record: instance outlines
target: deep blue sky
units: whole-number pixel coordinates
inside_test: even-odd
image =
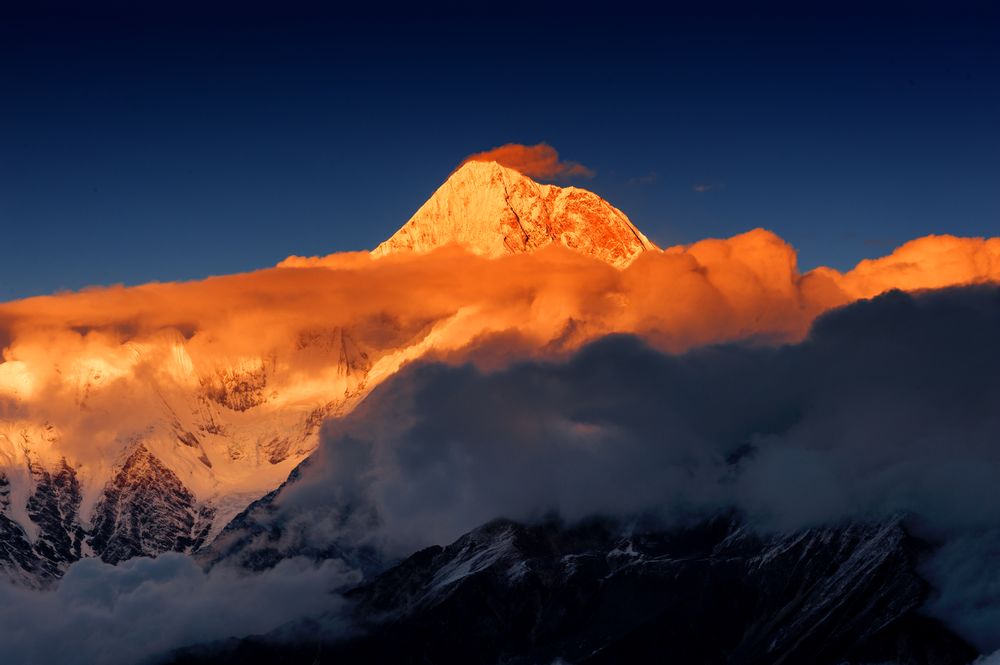
[[[881,255],[908,238],[933,232],[1000,235],[1000,31],[996,11],[894,11],[734,14],[719,3],[710,12],[611,16],[579,6],[572,12],[506,2],[485,5],[481,16],[438,11],[433,16],[399,15],[386,6],[375,16],[340,16],[319,6],[284,4],[280,14],[254,3],[170,4],[171,9],[137,11],[125,2],[71,10],[49,1],[16,11],[5,3],[0,16],[0,300],[92,285],[194,278],[270,266],[289,254],[317,254],[372,247],[399,227],[465,155],[507,142],[547,142],[598,173],[580,182],[624,210],[655,241],[663,245],[737,233],[760,225],[775,231],[799,248],[801,265],[847,267],[863,257]]]

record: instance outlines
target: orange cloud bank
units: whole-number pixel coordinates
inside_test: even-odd
[[[397,291],[390,287],[379,291],[387,300],[373,307],[391,309],[393,295],[405,301],[409,293],[420,294],[415,299],[439,303],[444,311],[466,314],[468,336],[449,338],[447,346],[464,346],[477,335],[515,331],[546,345],[545,349],[571,348],[595,336],[616,332],[638,334],[663,350],[682,351],[693,346],[747,338],[795,341],[803,336],[816,316],[829,309],[893,289],[915,290],[1000,280],[1000,238],[985,239],[932,236],[910,241],[885,258],[864,261],[846,274],[826,267],[800,274],[794,249],[775,234],[759,229],[727,239],[709,239],[690,245],[643,253],[626,269],[620,271],[556,246],[528,255],[516,255],[493,260],[477,259],[457,249],[446,249],[424,256],[400,255],[374,260],[339,254],[318,258],[289,257],[281,267],[332,269],[344,279],[372,280],[373,285],[405,280]],[[432,285],[426,294],[421,294],[424,283]]]
[[[596,174],[590,169],[576,162],[560,160],[558,153],[554,148],[544,143],[531,146],[513,143],[508,143],[490,150],[470,155],[462,163],[473,161],[495,162],[515,170],[529,177],[549,180],[573,177],[592,177]]]
[[[318,420],[348,411],[368,392],[405,363],[420,357],[470,358],[491,366],[524,356],[559,356],[608,333],[633,333],[664,350],[681,351],[697,345],[743,339],[780,342],[802,339],[814,318],[828,309],[893,288],[917,289],[1000,280],[1000,241],[936,236],[911,241],[886,258],[863,262],[847,274],[824,268],[800,274],[793,248],[769,231],[756,230],[732,238],[644,253],[622,271],[554,244],[535,253],[487,259],[448,247],[426,254],[401,254],[375,259],[365,253],[287,259],[279,268],[194,282],[103,288],[0,304],[0,451],[32,422],[28,438],[53,441],[52,454],[98,465],[135,437],[158,438],[157,456],[180,472],[196,493],[212,494],[219,478],[252,494],[275,484],[314,446]]]
[[[1000,238],[981,239],[963,238],[947,235],[932,235],[910,241],[883,258],[862,261],[857,267],[844,275],[825,268],[818,269],[815,273],[829,276],[854,298],[868,298],[891,289],[913,290],[938,288],[1000,279]]]

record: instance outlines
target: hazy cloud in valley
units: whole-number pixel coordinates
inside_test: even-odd
[[[115,566],[91,558],[74,563],[54,591],[36,591],[0,584],[0,631],[4,662],[71,665],[131,665],[181,646],[270,631],[295,618],[334,612],[343,602],[334,592],[359,578],[335,559],[317,565],[302,559],[284,560],[271,570],[252,575],[218,567],[207,573],[188,556],[168,552],[155,559],[137,558]],[[333,621],[325,628],[334,636],[340,628]]]

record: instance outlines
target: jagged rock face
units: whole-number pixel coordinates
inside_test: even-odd
[[[10,482],[5,474],[0,474],[0,568],[8,578],[28,586],[45,586],[60,575],[59,567],[53,562],[42,558],[35,550],[22,526],[8,516],[10,505]]]
[[[585,190],[539,184],[513,170],[492,162],[468,162],[455,171],[449,178],[397,233],[373,250],[375,257],[410,251],[423,253],[450,243],[456,243],[479,255],[493,257],[532,251],[555,242],[620,268],[627,267],[641,252],[656,248],[629,220],[623,213],[598,196]]]
[[[63,458],[55,470],[50,471],[36,463],[29,464],[36,489],[27,502],[27,515],[40,531],[33,548],[42,558],[58,566],[71,563],[81,558],[81,547],[85,533],[79,522],[79,511],[82,495],[75,471]]]
[[[42,559],[36,554],[23,529],[19,524],[4,515],[0,515],[0,568],[7,579],[26,586],[45,586],[60,576],[59,569]]]
[[[166,551],[191,552],[205,543],[214,514],[211,508],[198,502],[175,474],[140,444],[133,449],[103,491],[92,516],[92,526],[84,525],[80,512],[82,495],[76,470],[63,459],[48,467],[38,459],[29,461],[31,489],[23,515],[33,528],[30,534],[12,513],[10,481],[5,474],[0,474],[0,569],[8,579],[30,587],[46,587],[60,578],[69,565],[85,556],[98,556],[108,563],[117,563],[136,556],[156,556]]]
[[[168,469],[140,444],[132,452],[104,491],[95,511],[92,534],[88,542],[101,559],[109,563],[116,563],[137,556],[152,556],[169,551],[184,552],[197,548],[206,539],[212,516],[211,509],[198,505],[194,497],[173,472]]]
[[[471,532],[448,547],[423,550],[349,594],[362,635],[316,650],[260,639],[182,652],[175,663],[358,663],[381,662],[436,664],[620,663],[645,662],[770,664],[895,662],[907,665],[947,665],[971,662],[976,652],[938,623],[917,613],[928,587],[915,571],[922,547],[908,535],[899,520],[770,536],[757,535],[725,516],[690,527],[661,531],[634,531],[625,538],[614,524],[597,521],[567,529],[554,523],[530,527],[501,519]]]
[[[75,470],[63,458],[51,470],[36,458],[27,462],[33,489],[26,503],[24,515],[35,528],[30,536],[22,524],[12,518],[10,482],[6,474],[0,474],[0,567],[10,579],[27,586],[45,587],[60,577],[66,566],[80,558],[85,531],[79,520],[81,493]]]

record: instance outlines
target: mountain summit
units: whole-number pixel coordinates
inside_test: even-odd
[[[376,257],[409,251],[422,253],[450,243],[459,244],[475,254],[491,257],[530,252],[555,242],[620,268],[627,267],[641,252],[657,248],[631,222],[626,215],[592,192],[577,188],[540,184],[514,170],[493,162],[470,161],[458,168],[404,226],[372,252]]]

